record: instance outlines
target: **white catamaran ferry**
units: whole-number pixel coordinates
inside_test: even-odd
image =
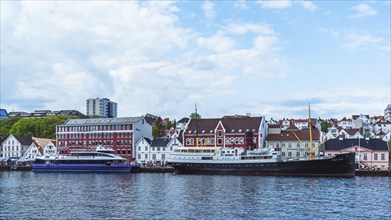
[[[52,156],[47,156],[37,157],[33,166],[32,167],[32,171],[81,171],[104,172],[130,172],[131,168],[131,164],[126,159],[114,154],[114,150],[107,148],[101,147],[97,147],[96,150],[88,150],[72,151],[69,156],[56,155]]]

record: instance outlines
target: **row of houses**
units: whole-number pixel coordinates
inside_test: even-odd
[[[192,147],[196,146],[205,147],[213,146],[220,147],[266,148],[277,147],[281,148],[283,159],[292,160],[307,158],[310,148],[315,149],[315,157],[327,157],[344,152],[355,151],[364,167],[383,169],[389,169],[389,153],[387,144],[383,139],[364,137],[359,131],[354,132],[348,128],[339,130],[337,136],[328,137],[317,129],[317,121],[312,119],[312,142],[310,138],[310,132],[307,121],[307,127],[302,121],[299,128],[291,123],[289,127],[279,123],[269,124],[264,117],[255,117],[235,115],[218,118],[212,118],[192,120],[188,118],[178,121],[177,127],[170,130],[165,138],[152,138],[152,127],[143,116],[135,117],[107,118],[70,119],[56,128],[56,140],[51,141],[55,153],[66,155],[76,149],[92,149],[98,146],[110,147],[119,155],[129,160],[144,163],[164,164],[166,160],[177,147]],[[46,155],[54,152],[46,152],[43,146],[35,141],[26,144],[24,140],[11,135],[3,142],[0,157],[27,160],[39,155]],[[36,145],[36,150],[32,145]]]

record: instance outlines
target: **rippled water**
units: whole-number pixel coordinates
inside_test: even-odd
[[[171,174],[150,174],[142,173],[138,174],[58,173],[14,172],[0,172],[0,219],[157,219],[309,219],[391,219],[391,177],[325,178],[274,177],[242,176],[179,175]]]

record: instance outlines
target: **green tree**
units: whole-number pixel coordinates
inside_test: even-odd
[[[201,119],[201,115],[200,115],[197,113],[191,113],[189,117],[192,119]]]
[[[329,129],[331,127],[331,123],[326,121],[322,121],[321,124],[321,131],[325,133],[329,132],[328,131],[328,127]]]
[[[161,118],[160,116],[156,121],[152,127],[152,134],[153,138],[157,138],[164,137],[166,133],[165,131],[165,127]]]
[[[6,118],[0,119],[0,135],[7,136],[10,134],[10,131],[13,125],[21,119],[22,118],[16,117],[12,117],[10,118]]]
[[[23,118],[21,119],[13,125],[10,131],[10,134],[22,136],[30,136],[39,137],[41,128],[40,129],[42,119],[41,118],[37,118],[33,117],[35,118]]]

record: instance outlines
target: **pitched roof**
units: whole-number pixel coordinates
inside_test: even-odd
[[[243,133],[247,131],[253,131],[258,132],[262,117],[224,117],[220,119],[216,118],[208,119],[204,119],[190,120],[189,124],[185,132],[186,134],[193,133],[194,135],[196,128],[197,123],[197,130],[198,134],[207,133],[207,134],[214,133],[214,130],[217,126],[220,120],[226,130],[226,133]]]
[[[30,145],[34,142],[33,141],[32,137],[28,136],[18,136],[14,135],[15,138],[23,145]]]
[[[67,120],[64,124],[61,125],[73,125],[77,126],[84,125],[103,125],[114,124],[118,124],[125,123],[123,124],[134,123],[140,121],[142,118],[142,116],[138,117],[129,117],[109,118],[98,118],[78,119],[71,119]]]
[[[297,139],[294,135],[293,132],[298,136],[301,141],[306,140],[310,140],[310,135],[309,130],[301,130],[298,129],[294,130],[288,130],[290,131],[285,130],[280,132],[282,133],[278,134],[268,134],[266,141],[297,141]],[[312,139],[315,140],[319,140],[320,138],[320,132],[316,129],[314,129],[312,133]]]
[[[167,146],[167,145],[171,140],[167,138],[155,138],[157,139],[153,139],[151,145],[153,147],[163,147]]]
[[[188,123],[190,120],[190,118],[185,117],[181,119],[176,123]]]
[[[355,146],[359,146],[372,150],[388,150],[388,147],[386,142],[382,140],[377,138],[369,139],[370,140],[363,139],[359,139],[353,138],[355,139],[342,139],[344,140],[336,139],[330,139],[325,142],[325,150],[341,150]]]
[[[361,129],[343,129],[350,135],[354,135],[358,132],[361,133],[360,130]]]

